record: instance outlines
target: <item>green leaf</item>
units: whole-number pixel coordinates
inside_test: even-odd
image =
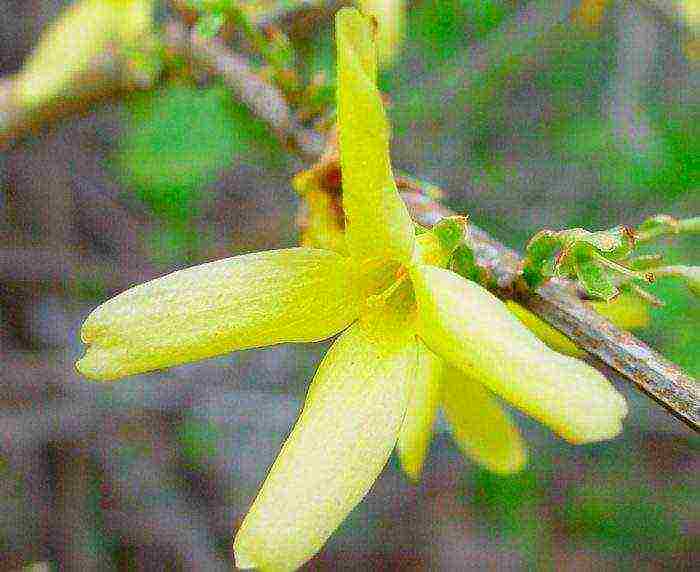
[[[199,18],[196,24],[196,32],[200,35],[206,38],[214,38],[220,31],[225,22],[226,18],[224,14],[220,13],[212,13],[210,14],[205,14]]]
[[[619,294],[619,290],[610,280],[603,269],[590,259],[584,260],[578,259],[573,263],[579,280],[589,295],[593,297],[609,301],[613,299]]]
[[[533,236],[526,248],[526,257],[523,272],[524,279],[531,288],[535,288],[541,284],[547,277],[551,276],[552,267],[547,265],[551,260],[559,248],[562,243],[555,232],[547,230],[542,230]]]
[[[464,242],[465,238],[467,218],[459,216],[446,217],[437,222],[431,230],[436,236],[444,249],[448,252],[453,252],[458,246]]]
[[[583,245],[589,245],[597,250],[608,258],[615,260],[625,257],[631,252],[634,246],[634,239],[632,233],[627,227],[622,226],[618,226],[608,230],[592,232],[582,228],[577,228],[564,231],[559,233],[564,245],[564,250]]]
[[[676,277],[684,281],[688,289],[696,296],[700,296],[700,266],[675,265],[661,268],[658,269],[658,275]]]
[[[456,273],[465,278],[473,281],[481,283],[482,277],[482,270],[477,266],[475,257],[470,247],[465,244],[461,244],[454,250],[450,264],[451,269]]]

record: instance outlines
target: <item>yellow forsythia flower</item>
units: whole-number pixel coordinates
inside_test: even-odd
[[[403,43],[406,29],[406,0],[358,0],[359,6],[364,13],[373,17],[377,26],[375,41],[377,49],[377,55],[380,65],[390,64],[396,57]]]
[[[339,143],[346,227],[344,253],[304,247],[248,254],[180,271],[126,291],[94,311],[83,326],[82,335],[89,348],[77,368],[88,377],[110,379],[243,349],[280,343],[321,340],[340,333],[316,372],[301,413],[236,536],[234,546],[237,567],[292,571],[314,556],[347,515],[360,502],[382,470],[395,446],[406,472],[417,478],[429,440],[437,406],[443,406],[460,449],[487,467],[503,474],[521,469],[526,457],[523,441],[493,392],[542,422],[574,444],[617,436],[626,412],[625,401],[599,372],[582,362],[554,352],[534,336],[487,290],[438,265],[447,263],[433,234],[415,236],[414,225],[396,189],[389,159],[389,128],[375,80],[376,58],[369,21],[354,9],[343,9],[337,15]]]
[[[31,108],[67,92],[73,93],[73,84],[111,47],[122,47],[138,40],[151,26],[153,6],[153,0],[80,0],[71,5],[49,28],[33,51],[23,68],[16,77],[16,96],[22,108]]]
[[[696,30],[700,27],[700,2],[697,0],[681,0],[678,7],[689,26]]]

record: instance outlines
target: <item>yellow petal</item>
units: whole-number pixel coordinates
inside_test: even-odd
[[[419,344],[418,363],[410,402],[401,429],[397,443],[397,453],[403,469],[410,478],[415,481],[419,480],[423,465],[430,443],[439,400],[440,379],[442,368],[441,360],[421,343]]]
[[[110,47],[117,49],[125,42],[132,41],[147,30],[151,24],[153,0],[83,0],[73,4],[48,28],[17,78],[17,97],[22,105],[32,107],[67,90],[80,75],[86,72],[89,64],[99,58]]]
[[[82,339],[89,345],[86,356],[76,365],[82,374],[95,379],[110,379],[198,360],[237,350],[286,342],[317,341],[335,334],[357,318],[362,295],[357,286],[359,278],[349,260],[329,251],[297,248],[250,254],[217,261],[176,272],[126,291],[97,308],[88,318],[82,328]]]
[[[376,82],[376,58],[370,22],[355,9],[342,9],[336,17],[336,27],[338,62],[338,106],[339,138],[344,208],[346,217],[346,239],[349,252],[359,258],[382,257],[408,262],[412,259],[414,247],[414,228],[406,207],[398,193],[391,169],[389,151],[390,130]]]
[[[410,385],[417,361],[417,346],[414,337],[385,323],[369,328],[358,322],[337,340],[321,364],[313,382],[313,394],[307,401],[300,417],[270,472],[236,536],[234,547],[236,563],[267,570],[294,570],[319,551],[327,539],[347,515],[364,497],[383,468],[394,446],[409,399]]]
[[[525,446],[516,427],[498,402],[482,384],[472,377],[468,377],[460,370],[451,366],[446,366],[441,380],[442,398],[442,406],[451,428],[453,436],[462,453],[494,472],[501,474],[509,474],[521,470],[524,466],[527,458]]]
[[[416,249],[415,254],[416,262],[433,266],[444,267],[448,264],[451,254],[442,244],[436,235],[432,232],[426,232],[416,237]]]
[[[575,345],[570,339],[526,308],[512,300],[507,300],[505,303],[508,309],[512,313],[540,339],[545,342],[548,346],[557,351],[575,357],[584,357],[586,353]]]
[[[591,442],[613,437],[621,431],[621,419],[626,415],[626,404],[623,398],[598,371],[585,363],[553,351],[538,339],[509,312],[501,301],[477,284],[463,279],[450,271],[427,266],[413,268],[412,274],[418,307],[418,334],[433,351],[519,408],[547,425],[564,438],[575,443]]]
[[[631,330],[643,328],[647,326],[650,320],[649,305],[639,297],[635,295],[627,293],[623,293],[610,302],[596,301],[590,302],[597,312],[606,317],[617,326],[622,329]]]
[[[298,173],[292,180],[292,186],[301,197],[302,203],[302,213],[298,220],[298,225],[301,231],[301,242],[302,246],[332,250],[342,254],[347,254],[344,232],[344,218],[341,203],[340,193],[333,192],[328,189],[324,189],[315,168]]]
[[[376,18],[377,24],[376,44],[377,48],[377,56],[380,63],[389,64],[394,60],[400,49],[404,39],[406,26],[406,9],[405,0],[359,0],[359,4],[363,12]]]

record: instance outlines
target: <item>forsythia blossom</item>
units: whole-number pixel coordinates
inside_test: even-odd
[[[516,429],[491,392],[502,397],[574,443],[602,440],[619,434],[626,403],[601,374],[583,362],[552,351],[520,323],[497,298],[482,287],[446,269],[449,252],[434,231],[418,235],[396,188],[389,160],[389,128],[376,84],[376,55],[369,21],[354,9],[344,9],[337,15],[339,144],[346,228],[343,254],[331,250],[305,247],[248,254],[187,269],[130,289],[96,309],[83,325],[82,336],[89,349],[77,368],[88,377],[105,380],[166,367],[237,350],[280,343],[317,341],[340,333],[317,370],[300,415],[234,540],[237,566],[267,570],[294,570],[313,556],[373,484],[396,445],[405,470],[416,478],[425,454],[436,409],[442,406],[462,450],[492,470],[506,473],[522,468],[526,452]]]
[[[151,27],[154,0],[79,0],[68,7],[48,29],[15,79],[15,90],[18,103],[25,108],[32,108],[56,97],[70,97],[80,93],[80,84],[87,81],[91,66],[100,60],[108,49],[120,49],[143,41],[143,37]]]

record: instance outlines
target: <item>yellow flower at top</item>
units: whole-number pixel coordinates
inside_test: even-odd
[[[99,61],[108,49],[118,49],[135,43],[151,28],[154,0],[79,0],[67,8],[50,26],[15,79],[17,101],[25,108],[32,108],[52,98],[74,93],[74,83],[85,80],[91,65]]]
[[[396,58],[404,41],[407,23],[407,9],[405,0],[358,0],[357,4],[363,13],[374,18],[377,26],[375,40],[378,61],[380,65],[391,64]]]
[[[183,270],[126,291],[95,310],[83,325],[82,336],[89,349],[77,366],[85,376],[106,380],[239,350],[288,342],[318,341],[339,334],[314,375],[301,414],[236,535],[234,546],[237,567],[293,571],[316,554],[351,510],[363,499],[396,447],[406,472],[417,478],[425,454],[436,409],[441,403],[461,450],[489,468],[505,474],[522,468],[527,455],[517,430],[494,396],[498,395],[576,444],[617,436],[627,404],[602,375],[587,364],[552,351],[520,323],[497,298],[482,287],[446,269],[451,249],[432,231],[416,236],[414,225],[398,193],[389,161],[389,126],[376,85],[376,57],[370,22],[355,9],[342,9],[337,16],[339,144],[346,229],[343,254],[330,250],[304,247],[247,254]]]

